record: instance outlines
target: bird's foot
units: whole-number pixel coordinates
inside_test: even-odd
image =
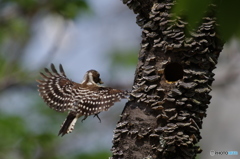
[[[100,123],[101,123],[101,120],[99,116],[97,115],[100,113],[96,114],[92,117],[97,117],[98,118]]]

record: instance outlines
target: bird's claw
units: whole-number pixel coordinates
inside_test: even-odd
[[[82,122],[89,116],[85,116],[81,121]]]
[[[92,117],[97,117],[99,120],[101,124],[101,120],[99,116],[97,115],[99,114],[96,114]]]

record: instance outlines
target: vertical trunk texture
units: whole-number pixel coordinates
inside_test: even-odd
[[[113,159],[190,159],[195,158],[197,154],[201,152],[200,147],[196,145],[201,138],[200,131],[202,127],[202,120],[206,115],[206,111],[211,98],[209,94],[211,90],[211,85],[214,79],[212,71],[216,66],[218,57],[223,45],[216,32],[216,20],[214,16],[214,9],[208,12],[206,16],[195,32],[186,33],[185,28],[187,24],[183,18],[178,17],[174,21],[171,9],[176,2],[171,0],[123,0],[124,3],[137,14],[137,24],[143,29],[142,36],[141,49],[139,53],[139,59],[130,98],[123,111],[120,119],[114,132],[113,145],[112,149]],[[214,8],[214,4],[209,7]]]

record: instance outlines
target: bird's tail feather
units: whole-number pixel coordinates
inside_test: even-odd
[[[76,122],[78,118],[79,117],[74,114],[70,113],[69,113],[67,117],[63,123],[59,132],[58,135],[59,137],[59,135],[64,136],[64,135],[72,132],[74,128]]]

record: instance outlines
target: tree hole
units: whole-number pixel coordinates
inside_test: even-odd
[[[176,62],[172,62],[172,63],[167,64],[164,70],[165,79],[170,82],[174,82],[179,80],[183,78],[183,69],[182,65]]]

